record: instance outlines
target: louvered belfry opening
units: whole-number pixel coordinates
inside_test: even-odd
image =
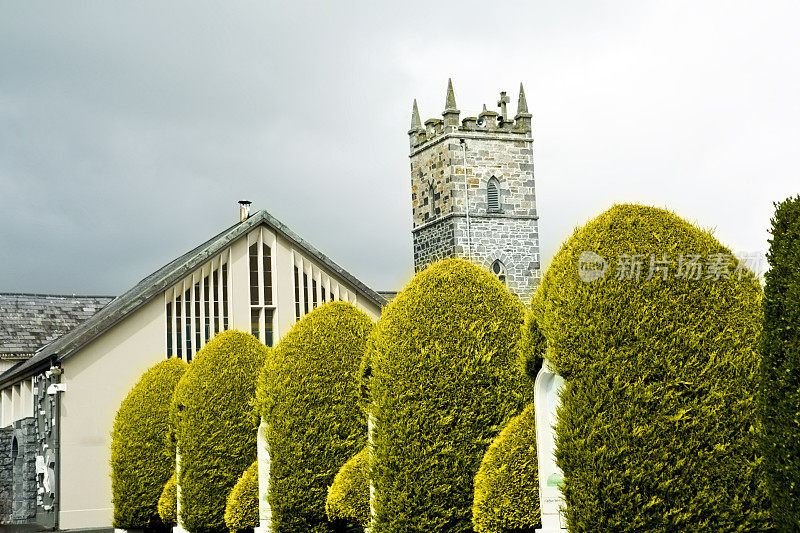
[[[500,211],[499,193],[499,189],[497,179],[493,176],[489,181],[487,187],[487,211]]]

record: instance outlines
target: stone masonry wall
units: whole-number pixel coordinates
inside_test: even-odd
[[[0,428],[0,524],[6,524],[10,523],[13,498],[13,473],[12,450],[12,442],[14,435],[14,431],[13,427]]]
[[[453,256],[471,259],[474,263],[489,269],[495,260],[500,260],[506,268],[506,286],[528,306],[541,277],[537,211],[533,168],[532,139],[526,134],[510,134],[506,132],[464,132],[460,130],[453,136],[413,149],[411,157],[412,209],[414,225],[414,265],[417,272],[439,259]],[[488,203],[488,183],[493,178],[497,180],[499,197],[499,210],[490,210]],[[466,213],[469,209],[471,254],[467,251]],[[441,218],[441,223],[430,223]],[[464,144],[458,142],[463,135]]]
[[[525,216],[536,216],[536,210],[532,155],[532,142],[528,141],[487,138],[488,139],[466,139],[466,161],[467,181],[469,185],[469,206],[470,214],[487,214],[487,184],[493,176],[499,181],[500,211],[504,215]],[[464,194],[462,161],[456,159],[454,172],[457,176],[454,180],[455,194],[455,208],[460,214],[464,212]]]
[[[17,421],[3,432],[6,434],[0,437],[0,463],[4,472],[10,467],[10,476],[2,478],[9,480],[1,490],[7,490],[10,484],[10,508],[8,504],[9,497],[6,497],[5,511],[0,518],[0,522],[8,524],[22,524],[30,522],[36,517],[36,495],[37,491],[35,462],[36,454],[36,426],[34,418],[28,417]],[[6,438],[10,434],[11,439]]]
[[[460,146],[456,143],[446,141],[437,144],[411,158],[412,215],[414,228],[430,222],[436,218],[445,216],[451,212],[452,200],[452,186],[451,182],[452,162],[452,154],[460,155]]]
[[[56,463],[58,458],[56,451],[58,430],[54,425],[59,423],[57,408],[58,396],[47,394],[47,388],[60,380],[48,371],[34,377],[34,406],[36,430],[36,449],[40,459],[40,469],[37,473],[36,506],[36,523],[46,527],[54,527],[56,522],[57,496],[56,492],[57,482],[56,475],[57,467]]]
[[[496,260],[502,261],[506,271],[506,285],[510,292],[518,297],[526,306],[530,304],[533,294],[541,280],[541,276],[538,231],[538,221],[530,218],[511,218],[471,216],[469,228],[469,251],[467,243],[467,224],[466,217],[458,217],[454,232],[456,256],[465,258],[469,256],[472,262],[488,270]]]
[[[455,246],[454,235],[454,222],[452,218],[448,218],[423,228],[413,233],[413,240],[415,272],[419,272],[434,262],[454,255]]]

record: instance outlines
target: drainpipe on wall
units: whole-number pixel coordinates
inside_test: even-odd
[[[469,208],[469,198],[467,173],[466,156],[466,143],[464,138],[459,140],[462,147],[463,157],[463,167],[465,191],[465,206],[467,233],[467,256],[469,261],[471,261],[471,234]]]
[[[54,354],[51,359],[51,366],[50,371],[53,378],[53,382],[48,388],[48,394],[52,392],[55,396],[55,415],[53,447],[53,454],[55,458],[54,472],[55,476],[55,496],[53,503],[54,530],[58,530],[60,522],[60,467],[61,461],[60,450],[61,414],[61,401],[59,392],[66,392],[66,385],[61,383],[61,377],[63,372],[57,360],[57,354]]]

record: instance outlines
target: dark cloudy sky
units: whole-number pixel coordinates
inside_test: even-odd
[[[494,107],[500,90],[510,91],[514,112],[519,81],[524,82],[534,122],[536,181],[543,255],[546,263],[573,229],[615,202],[640,202],[667,207],[708,229],[736,251],[765,251],[772,202],[800,192],[798,147],[800,143],[800,2],[363,2],[52,2],[0,1],[0,291],[118,294],[152,271],[236,221],[238,199],[246,198],[275,215],[375,289],[401,288],[412,272],[407,134],[412,98],[417,97],[423,119],[442,115],[447,78],[452,76],[461,116],[478,114],[483,103]]]

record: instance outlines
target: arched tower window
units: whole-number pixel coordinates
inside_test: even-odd
[[[506,286],[506,270],[504,264],[499,260],[495,260],[491,267],[492,273]]]
[[[487,212],[500,212],[500,200],[499,183],[497,179],[493,175],[489,180],[487,186]]]
[[[431,183],[429,186],[428,194],[429,198],[429,216],[432,221],[436,217],[435,208],[435,189],[433,184]]]

